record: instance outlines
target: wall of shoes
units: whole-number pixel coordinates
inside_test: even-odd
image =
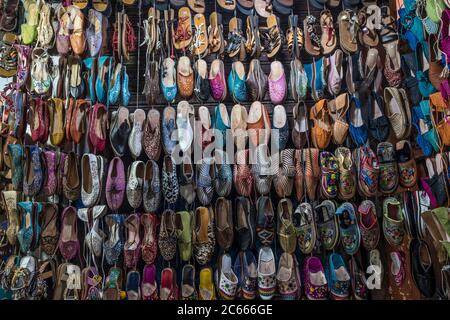
[[[439,0],[387,2],[354,0],[64,0],[0,0],[0,185],[0,300],[203,300],[448,299],[450,295],[450,267],[447,263],[450,246],[449,198],[450,124],[449,43],[450,1]]]

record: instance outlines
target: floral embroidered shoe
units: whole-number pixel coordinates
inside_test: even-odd
[[[351,152],[348,148],[344,147],[338,147],[335,151],[335,157],[338,162],[339,166],[338,197],[342,200],[347,200],[353,198],[356,192],[356,185],[355,170]]]
[[[63,191],[64,195],[68,200],[73,201],[77,200],[80,196],[81,186],[78,167],[78,157],[74,152],[70,152],[65,159],[64,163],[63,186]]]
[[[408,188],[412,188],[417,182],[417,167],[415,159],[414,159],[412,147],[409,141],[403,140],[396,143],[396,156],[398,163],[399,182],[403,187]]]
[[[294,255],[289,253],[283,252],[279,261],[278,267],[277,278],[277,288],[282,300],[298,300],[301,295],[301,280],[297,261]]]
[[[328,286],[326,277],[324,269],[320,259],[314,256],[311,256],[306,259],[304,266],[304,281],[305,293],[306,297],[310,300],[326,300],[328,296]]]
[[[210,158],[205,160],[201,164],[196,166],[197,172],[197,179],[196,177],[197,189],[196,193],[198,199],[203,206],[208,206],[211,202],[214,194],[214,190],[215,172],[214,159]]]
[[[78,253],[80,244],[79,244],[77,228],[77,212],[75,207],[70,206],[65,208],[62,214],[61,232],[59,240],[58,245],[59,250],[62,256],[66,260],[70,260],[74,258]]]
[[[270,197],[266,196],[262,196],[258,198],[256,205],[257,209],[256,228],[256,232],[258,240],[265,246],[270,246],[273,240],[275,232],[275,215],[272,202]]]
[[[218,289],[219,295],[223,300],[234,300],[237,290],[238,283],[238,279],[232,268],[232,262],[230,254],[223,254],[219,260],[218,267],[216,271],[216,280],[217,284],[216,285]]]
[[[383,202],[383,221],[382,223],[384,235],[387,242],[391,245],[395,247],[399,246],[402,244],[405,233],[404,225],[403,223],[404,219],[403,210],[400,203],[397,199],[393,197],[388,197]]]
[[[154,160],[148,160],[145,166],[145,173],[143,183],[143,204],[145,211],[149,213],[153,213],[157,211],[160,205],[162,195],[161,194],[160,176],[159,172],[159,168],[157,164]]]
[[[24,153],[23,148],[21,144],[8,144],[7,148],[11,159],[11,175],[12,185],[14,190],[18,190],[22,189],[22,185],[24,176],[23,167],[23,157]]]
[[[255,299],[257,291],[257,263],[255,257],[251,251],[240,251],[237,256],[235,261],[234,268],[234,272],[238,279],[238,290],[237,297],[241,298],[245,300],[251,300]]]
[[[329,251],[333,250],[339,238],[339,228],[336,213],[336,208],[335,203],[329,200],[324,200],[322,203],[314,208],[315,212],[317,226],[318,238],[325,250]]]
[[[151,264],[153,265],[146,265],[143,270],[143,274],[141,288],[141,295],[143,300],[159,300],[158,290],[158,286],[156,280],[156,269],[155,265]]]
[[[379,165],[379,187],[380,191],[386,194],[389,194],[395,191],[398,185],[398,178],[397,163],[396,163],[394,146],[388,142],[380,142],[377,147],[377,153]]]
[[[124,242],[122,234],[123,236],[124,215],[116,214],[110,214],[105,217],[105,222],[108,228],[108,232],[109,236],[104,242],[103,247],[106,260],[109,265],[113,265],[117,263],[123,251]]]
[[[42,186],[43,182],[43,171],[41,159],[41,154],[39,148],[35,145],[31,145],[29,146],[25,146],[24,158],[25,158],[24,172],[23,187],[23,191],[25,196],[32,197],[36,196],[39,192]]]
[[[326,151],[320,152],[321,181],[321,193],[323,197],[328,198],[336,198],[338,191],[338,184],[339,178],[338,163],[332,153]]]
[[[127,198],[129,203],[132,208],[136,209],[140,207],[142,203],[142,197],[143,185],[145,177],[145,166],[144,162],[140,161],[134,161],[129,168],[128,173],[128,181],[126,190]]]
[[[189,261],[192,255],[192,239],[193,217],[193,213],[190,211],[181,211],[176,213],[174,220],[175,228],[175,233],[177,237],[179,254],[182,261]]]
[[[197,300],[197,291],[195,285],[195,269],[193,265],[191,264],[186,264],[185,266],[184,264],[182,271],[181,292],[181,299],[184,300]]]
[[[292,217],[293,219],[293,207],[292,203],[290,199],[284,198],[279,201],[277,207],[278,215],[277,232],[280,245],[284,252],[291,253],[295,252],[297,241],[297,237],[296,230],[293,224]]]
[[[258,261],[258,292],[261,299],[266,300],[270,300],[274,296],[276,289],[276,268],[274,255],[272,249],[269,247],[264,246],[259,250]]]
[[[337,253],[333,253],[328,256],[327,261],[327,280],[331,295],[334,300],[343,300],[348,298],[350,293],[350,288],[351,282],[350,275],[348,271],[344,261],[341,255]]]
[[[101,190],[100,185],[101,175],[97,157],[93,154],[84,154],[82,158],[81,165],[82,186],[81,189],[81,197],[83,204],[87,207],[91,207],[95,205],[99,200]]]
[[[9,191],[3,190],[1,193],[3,202],[5,207],[5,211],[7,216],[7,221],[8,225],[5,232],[6,233],[6,237],[10,245],[15,245],[17,241],[17,234],[19,230],[20,226],[20,220],[18,210],[17,202],[19,193],[16,191]],[[24,219],[22,219],[23,224]]]
[[[118,211],[122,205],[124,197],[125,189],[125,178],[124,165],[120,157],[114,157],[109,165],[107,178],[106,183],[106,200],[109,208],[113,211]]]
[[[176,171],[176,167],[174,162],[171,156],[167,155],[164,158],[163,166],[162,181],[162,188],[164,197],[166,201],[170,204],[175,204],[178,198],[179,186]]]
[[[140,222],[140,217],[136,214],[130,214],[126,219],[124,225],[127,230],[126,234],[127,234],[126,240],[124,244],[124,248],[123,250],[125,263],[126,267],[134,269],[139,261],[141,250]]]
[[[159,218],[154,214],[150,214],[148,213],[141,216],[140,221],[144,229],[144,236],[142,242],[141,248],[142,252],[142,258],[147,265],[151,264],[155,261],[157,254],[157,247],[158,249],[157,240],[157,228],[159,224]]]
[[[358,206],[358,219],[361,235],[363,245],[366,250],[370,251],[376,248],[378,244],[380,236],[380,228],[377,217],[375,204],[370,200],[365,200]]]
[[[300,250],[303,254],[310,254],[313,250],[315,246],[317,237],[316,223],[315,220],[312,207],[309,203],[301,203],[296,209],[293,216],[293,222],[295,227],[297,231],[297,237],[298,243]]]
[[[391,261],[391,273],[394,277],[394,281],[397,287],[402,287],[406,277],[405,260],[403,253],[399,251],[394,251],[390,253]]]
[[[215,246],[214,219],[214,214],[212,208],[202,207],[197,207],[195,211],[194,218],[194,233],[193,244],[194,256],[196,260],[200,265],[204,265],[208,263],[211,259],[214,253]]]
[[[351,255],[355,254],[358,250],[360,246],[360,231],[358,225],[354,207],[351,203],[347,202],[341,204],[335,213],[338,217],[340,232],[340,236],[342,245],[344,249],[347,254]]]
[[[358,187],[360,191],[364,196],[368,197],[372,197],[376,195],[378,190],[379,167],[378,160],[371,148],[367,146],[363,146],[355,150],[353,156],[357,166],[358,180]]]
[[[158,241],[159,250],[162,256],[165,261],[171,261],[175,256],[176,252],[176,248],[177,242],[176,243],[175,224],[175,213],[171,210],[165,210],[161,217],[161,221],[159,234]]]
[[[33,219],[33,203],[28,201],[26,202],[19,202],[18,207],[22,212],[22,225],[21,229],[17,233],[17,239],[20,245],[21,252],[26,254],[30,250],[32,243],[34,234]]]

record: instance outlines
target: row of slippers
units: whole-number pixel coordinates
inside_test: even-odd
[[[161,149],[160,140],[169,155],[177,143],[169,137],[175,130],[179,129],[179,141],[182,151],[190,150],[196,132],[204,134],[198,142],[205,147],[213,141],[211,128],[221,132],[223,141],[227,138],[227,130],[231,130],[233,139],[239,147],[246,147],[248,137],[252,134],[251,141],[255,147],[261,143],[269,144],[271,128],[279,130],[278,147],[283,150],[288,143],[290,130],[286,110],[282,105],[275,105],[271,119],[266,107],[258,101],[253,102],[249,109],[239,104],[234,106],[230,115],[224,103],[216,106],[212,118],[208,108],[200,106],[197,116],[202,125],[199,132],[194,122],[196,117],[194,107],[186,101],[180,101],[176,109],[172,107],[165,107],[162,118],[160,112],[153,108],[147,115],[141,108],[131,114],[127,108],[121,107],[116,111],[109,113],[106,106],[100,103],[92,105],[88,100],[52,98],[46,102],[38,97],[29,103],[25,94],[21,93],[4,100],[5,105],[16,105],[14,124],[8,121],[9,116],[6,107],[3,121],[5,126],[11,126],[13,138],[20,139],[24,137],[27,119],[31,119],[31,137],[34,142],[46,143],[49,138],[52,145],[59,146],[65,141],[82,142],[84,137],[89,139],[91,149],[100,152],[106,149],[107,131],[108,126],[111,145],[116,155],[121,156],[125,154],[127,141],[134,158],[140,157],[143,148],[151,159],[157,159]],[[445,121],[447,104],[437,92],[410,110],[404,89],[388,87],[385,91],[385,101],[374,92],[370,97],[368,115],[364,116],[360,100],[354,96],[343,94],[330,101],[323,99],[317,102],[308,113],[308,108],[302,103],[293,108],[294,122],[291,135],[294,146],[299,149],[312,140],[310,145],[320,149],[326,149],[332,141],[338,145],[342,145],[349,135],[356,146],[362,146],[368,141],[369,135],[379,141],[385,141],[391,130],[398,140],[409,138],[413,126],[417,131],[416,140],[427,157],[433,151],[439,151],[441,147],[449,145],[449,124]],[[27,115],[23,109],[29,104],[31,112]],[[310,127],[308,117],[312,123]]]
[[[236,152],[236,163],[232,165],[211,159],[205,159],[194,167],[188,158],[178,167],[170,155],[164,155],[162,171],[154,160],[132,162],[127,170],[126,176],[124,162],[117,156],[108,163],[104,157],[88,153],[84,154],[80,162],[75,152],[61,153],[48,150],[42,151],[36,146],[32,145],[23,147],[19,144],[9,144],[7,148],[11,171],[7,177],[11,178],[13,190],[23,190],[26,197],[62,195],[71,202],[80,199],[84,205],[90,207],[102,202],[105,198],[109,208],[114,211],[120,210],[124,202],[125,194],[130,206],[135,209],[144,208],[148,212],[158,211],[164,199],[169,204],[176,204],[180,197],[188,204],[192,204],[196,198],[204,205],[209,205],[215,194],[224,197],[230,195],[233,183],[238,195],[249,197],[257,193],[263,195],[269,194],[273,185],[277,195],[281,198],[290,196],[294,193],[297,200],[301,201],[306,195],[309,200],[316,200],[319,193],[321,198],[349,200],[353,198],[358,190],[361,195],[368,197],[393,194],[400,184],[403,188],[414,188],[418,179],[416,163],[412,155],[411,147],[407,141],[400,141],[395,152],[392,144],[386,142],[378,144],[377,155],[368,147],[361,147],[352,153],[345,147],[338,148],[334,154],[316,149],[285,149],[279,154],[270,156],[264,144],[258,148],[254,165],[249,162],[249,149]],[[421,177],[422,185],[428,183],[434,206],[445,205],[447,190],[444,170],[448,161],[446,153],[436,159],[436,170],[428,170],[429,178]],[[227,156],[222,153],[218,153],[223,159]]]
[[[356,214],[354,205],[345,202],[336,209],[335,204],[327,200],[315,208],[315,214],[310,204],[304,203],[298,206],[293,214],[291,202],[287,199],[282,199],[278,206],[278,226],[277,231],[283,253],[279,262],[282,266],[295,250],[297,242],[301,251],[306,254],[311,253],[318,239],[329,251],[338,243],[340,234],[343,247],[346,253],[353,255],[359,250],[360,242],[370,253],[371,257],[378,252],[376,248],[382,228],[387,241],[396,248],[400,245],[407,230],[405,226],[421,222],[420,215],[424,209],[422,200],[417,201],[419,215],[416,217],[406,213],[408,203],[402,204],[395,198],[386,198],[383,203],[383,222],[381,228],[377,220],[375,205],[369,200],[362,201]],[[160,221],[154,214],[130,215],[125,219],[122,215],[109,215],[105,217],[109,232],[109,237],[103,245],[106,255],[106,261],[111,265],[117,262],[123,249],[126,267],[135,269],[141,255],[148,267],[155,261],[158,245],[165,260],[173,259],[178,246],[182,261],[188,261],[193,254],[200,265],[205,265],[211,260],[216,240],[222,248],[229,248],[229,244],[233,242],[233,219],[220,230],[220,225],[225,220],[216,218],[215,231],[212,208],[201,207],[196,209],[195,214],[185,211],[175,213],[167,209],[161,218],[160,232],[156,231]],[[64,258],[70,260],[76,256],[79,246],[76,217],[87,223],[93,223],[85,237],[87,245],[97,256],[101,255],[103,238],[107,236],[98,227],[98,221],[105,212],[104,206],[77,210],[73,207],[69,207],[64,210],[61,220],[61,236],[56,228],[57,210],[54,204],[19,202],[19,208],[24,211],[23,227],[17,234],[22,250],[24,245],[39,246],[39,239],[44,251],[50,250],[54,253],[57,244]],[[271,299],[275,292],[275,258],[269,246],[260,249],[258,266],[262,267],[261,261],[268,265],[261,274],[265,280],[257,284],[263,288],[261,298]],[[219,291],[224,287],[232,290],[219,292],[221,299],[233,299],[236,295],[237,278],[233,272],[220,273],[221,268],[232,268],[231,258],[227,253],[219,257],[217,279],[221,279],[217,284]],[[247,249],[253,245],[248,236],[255,233],[244,232],[236,225],[236,237],[242,250],[238,257],[245,260],[236,262],[238,267],[244,268],[244,276],[250,276],[256,272],[256,262]],[[393,273],[396,285],[401,287],[405,278],[405,264],[402,251],[394,251],[391,257],[396,264]],[[275,226],[267,220],[271,217],[264,216],[264,221],[258,221],[256,226],[249,221],[249,228],[263,228],[264,233],[275,233]],[[313,290],[306,288],[308,298],[327,298],[328,291],[324,288]],[[322,287],[328,283],[333,291],[335,279],[328,274],[321,282]],[[432,261],[425,258],[422,275],[431,276],[431,272],[423,272],[433,268],[426,268]],[[348,298],[348,287],[345,286],[335,298]],[[128,229],[126,240],[121,238],[119,230],[124,226]],[[244,205],[238,212],[246,214],[245,220],[251,215]],[[261,240],[265,245],[270,245],[272,239],[264,236]],[[411,248],[424,245],[419,237]],[[230,218],[231,210],[219,213]],[[11,192],[2,195],[11,202]],[[308,274],[304,273],[305,286],[308,287]],[[140,224],[144,227],[144,238],[140,234]],[[320,269],[321,261],[316,258],[315,264]],[[294,221],[302,221],[299,226],[294,226]],[[339,263],[339,267],[345,267],[345,263]],[[420,288],[429,294],[425,286]],[[12,279],[2,279],[2,284],[8,288],[3,281]],[[408,221],[406,217],[419,220]],[[302,281],[297,272],[297,281]],[[300,284],[298,290],[295,295],[300,294]],[[43,229],[38,228],[43,221]],[[382,267],[380,260],[376,265]],[[351,281],[347,275],[345,281]],[[228,284],[222,287],[222,281]],[[286,267],[295,265],[289,263]],[[258,232],[258,237],[263,234]]]

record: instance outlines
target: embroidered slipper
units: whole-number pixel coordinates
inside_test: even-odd
[[[393,193],[397,189],[398,183],[398,173],[394,147],[390,142],[380,142],[377,147],[377,153],[379,165],[379,188],[381,192],[385,194],[389,194]]]
[[[398,163],[399,181],[402,186],[406,188],[412,188],[417,182],[417,171],[416,162],[414,158],[412,146],[408,140],[402,140],[396,143],[396,156]]]

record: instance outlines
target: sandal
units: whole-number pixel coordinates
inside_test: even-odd
[[[257,41],[259,41],[259,35],[257,26],[255,29],[255,23],[257,20],[256,16],[250,15],[247,18],[246,38],[245,47],[246,51],[250,56],[254,56],[257,50]]]
[[[274,57],[280,50],[282,43],[282,34],[279,26],[280,26],[279,18],[275,15],[271,14],[267,19],[266,24],[267,22],[267,27],[264,27],[259,30],[262,31],[264,52],[265,50],[269,59]]]
[[[321,43],[319,35],[317,22],[315,17],[309,14],[303,21],[304,28],[303,32],[305,37],[305,49],[307,53],[313,56],[319,56],[321,52]]]
[[[211,53],[217,53],[221,54],[223,52],[224,48],[223,28],[222,23],[222,15],[216,12],[212,12],[209,17],[209,25],[208,29],[209,39],[209,48]]]
[[[330,54],[336,47],[337,42],[336,37],[336,33],[333,24],[333,18],[329,10],[323,10],[320,15],[320,25],[322,30],[320,44],[321,42],[322,52],[325,56],[326,55]]]
[[[339,29],[339,40],[341,49],[348,54],[352,54],[358,51],[358,46],[357,37],[359,26],[358,18],[354,12],[350,10],[345,10],[340,13],[338,17]]]
[[[196,14],[194,17],[194,22],[195,30],[193,40],[191,44],[191,52],[195,55],[202,57],[207,54],[208,44],[208,38],[206,24],[205,16],[202,14]]]
[[[246,41],[243,35],[242,28],[242,20],[238,18],[232,17],[229,23],[229,27],[228,40],[226,50],[230,58],[235,58],[239,53],[239,60],[241,61],[245,60],[246,51],[245,50],[245,45]]]
[[[376,28],[377,19],[381,16],[381,11],[380,7],[375,4],[362,8],[358,13],[358,18],[360,27],[359,30],[359,42],[363,45],[370,48],[378,46],[379,41],[379,37]]]
[[[177,27],[173,33],[174,35],[173,40],[173,44],[176,50],[185,50],[190,44],[192,40],[192,27],[191,14],[189,8],[185,7],[179,8],[178,15]]]
[[[288,51],[292,57],[299,59],[300,57],[300,52],[303,46],[303,31],[298,26],[298,15],[290,15],[288,20],[289,26],[286,32],[286,40],[288,48]]]

